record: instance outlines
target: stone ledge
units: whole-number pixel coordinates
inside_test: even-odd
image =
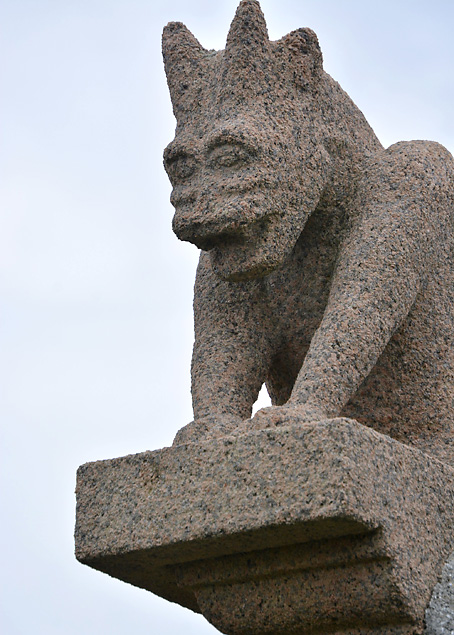
[[[223,633],[422,633],[424,613],[441,567],[454,547],[454,469],[349,419],[336,419],[307,425],[263,430],[198,445],[190,444],[85,465],[79,468],[77,490],[76,555],[81,562],[204,614]]]

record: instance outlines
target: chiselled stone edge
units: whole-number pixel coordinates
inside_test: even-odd
[[[192,600],[184,601],[170,580],[168,565],[245,551],[249,551],[314,539],[310,532],[304,537],[304,526],[337,520],[341,523],[348,518],[370,530],[379,526],[385,531],[401,577],[402,590],[413,598],[415,614],[427,605],[436,577],[436,573],[454,545],[450,530],[453,520],[454,470],[415,450],[377,433],[351,420],[338,419],[305,426],[291,426],[282,429],[257,431],[235,438],[220,439],[203,446],[181,446],[82,466],[78,486],[78,524],[76,528],[76,553],[81,561],[190,607]],[[225,523],[226,516],[217,518],[218,523],[210,526],[193,524],[186,536],[172,533],[172,520],[181,520],[176,506],[176,516],[168,518],[167,542],[159,532],[138,532],[132,527],[132,536],[124,533],[124,523],[131,518],[121,518],[121,495],[112,508],[104,505],[103,514],[110,515],[108,536],[97,534],[94,521],[101,510],[86,497],[93,488],[103,489],[102,478],[125,478],[122,468],[153,459],[162,467],[195,461],[202,470],[189,470],[190,480],[197,484],[197,476],[205,482],[211,479],[213,500],[218,498],[216,472],[221,457],[229,447],[234,459],[251,458],[250,447],[268,452],[281,468],[289,469],[295,463],[294,456],[313,459],[315,449],[316,466],[321,469],[325,491],[343,494],[324,510],[326,515],[304,506],[301,499],[289,503],[285,514],[281,506],[264,521],[255,522],[260,500],[242,522]],[[142,556],[151,571],[136,576],[127,571],[134,554]],[[237,480],[233,485],[237,509],[227,506],[228,515],[246,507],[247,500],[241,500],[241,483]],[[158,514],[165,499],[157,486],[156,508],[151,511]],[[123,487],[126,498],[138,484],[130,481]],[[287,452],[294,453],[289,464],[278,458]],[[123,542],[115,540],[115,524],[123,533]],[[274,455],[270,448],[270,440],[279,445],[279,453]],[[84,525],[84,515],[90,507],[91,524]],[[313,476],[314,494],[321,481]],[[86,475],[93,486],[85,490]],[[306,493],[308,484],[306,472],[303,479]]]
[[[181,446],[85,464],[79,468],[77,481],[76,554],[81,559],[126,553],[134,549],[152,549],[156,555],[180,544],[191,544],[200,540],[224,540],[229,536],[251,532],[281,526],[293,527],[303,522],[308,528],[313,520],[343,518],[350,523],[359,525],[356,532],[378,527],[369,506],[357,502],[362,495],[368,499],[371,483],[355,478],[356,467],[345,447],[345,424],[320,424],[254,432],[236,437],[228,437],[205,444]],[[327,536],[336,535],[339,530],[327,528]],[[328,438],[318,438],[318,429],[323,429]],[[364,428],[353,421],[354,426]]]

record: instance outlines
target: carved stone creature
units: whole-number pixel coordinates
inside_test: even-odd
[[[164,151],[165,166],[173,187],[171,199],[176,211],[172,225],[177,236],[202,249],[195,287],[195,342],[192,367],[194,421],[179,432],[174,443],[178,444],[286,424],[289,419],[305,422],[346,416],[453,464],[454,392],[454,161],[449,152],[437,143],[425,141],[400,142],[384,150],[360,110],[324,70],[317,36],[309,29],[297,29],[276,42],[269,41],[263,15],[256,0],[242,0],[231,26],[224,52],[206,51],[182,23],[170,23],[163,33],[163,55],[177,125],[175,138]],[[252,406],[264,381],[273,404],[250,419]]]

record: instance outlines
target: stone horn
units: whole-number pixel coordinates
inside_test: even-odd
[[[269,45],[268,33],[265,19],[257,0],[242,0],[238,7],[234,18],[231,24],[224,54],[224,61],[230,66],[229,62],[244,69],[254,66],[257,59],[266,55]]]
[[[182,22],[171,22],[163,29],[162,42],[162,51],[167,79],[174,113],[177,120],[185,113],[190,112],[193,107],[197,97],[194,88],[198,83],[197,78],[203,75],[203,61],[207,52]]]

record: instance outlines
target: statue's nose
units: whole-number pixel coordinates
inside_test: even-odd
[[[186,186],[184,187],[178,186],[173,188],[170,197],[170,201],[172,205],[176,208],[186,205],[190,204],[194,204],[197,199],[199,193],[195,187],[190,187]]]

